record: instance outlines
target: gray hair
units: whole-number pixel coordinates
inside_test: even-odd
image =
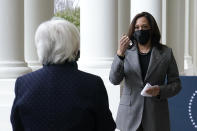
[[[76,58],[78,54],[80,43],[80,38],[78,29],[75,26],[75,25],[65,20],[61,20],[59,19],[57,20],[53,20],[47,21],[41,24],[38,28],[35,35],[35,43],[37,50],[38,57],[40,62],[45,65],[48,64],[60,64],[65,62],[66,61],[75,61]]]

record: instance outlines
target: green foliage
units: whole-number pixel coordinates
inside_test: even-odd
[[[60,17],[67,20],[72,23],[80,30],[80,8],[77,8],[73,10],[69,9],[68,9],[64,11],[57,12],[55,15],[56,17]]]

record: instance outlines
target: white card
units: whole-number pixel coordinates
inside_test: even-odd
[[[148,97],[152,97],[153,96],[147,93],[146,92],[147,89],[151,87],[152,86],[148,83],[147,83],[141,92],[141,95],[144,96]]]

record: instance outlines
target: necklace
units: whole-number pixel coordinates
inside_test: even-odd
[[[152,48],[146,53],[142,53],[139,49],[138,52],[141,56],[142,55],[147,55],[151,52]]]

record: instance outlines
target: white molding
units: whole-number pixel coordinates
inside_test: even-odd
[[[185,54],[184,59],[184,69],[185,75],[190,76],[195,74],[194,71],[193,65],[192,62],[192,57],[188,55],[187,57]]]
[[[16,78],[27,73],[31,72],[32,70],[28,67],[0,67],[0,79],[4,79],[5,77],[5,79]]]
[[[7,78],[5,79],[13,78],[17,78],[19,76],[23,75],[32,71],[31,68],[27,67],[27,63],[26,63],[23,61],[0,61],[0,79],[2,79]]]

